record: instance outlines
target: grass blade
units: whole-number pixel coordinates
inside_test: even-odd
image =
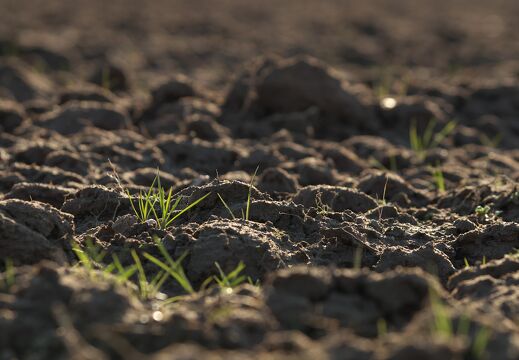
[[[249,221],[250,212],[251,196],[252,187],[256,176],[259,169],[259,165],[258,165],[251,179],[249,186],[247,200],[245,218],[245,220]]]
[[[234,218],[235,220],[235,217],[232,211],[225,201],[224,200],[218,192],[217,195],[224,206],[230,214],[233,220]]]
[[[186,212],[198,204],[206,198],[212,193],[210,192],[195,201],[179,212],[169,220],[169,222],[165,225],[168,226],[169,226],[171,222],[172,222]]]
[[[181,272],[166,264],[152,255],[148,253],[144,253],[144,257],[171,275],[187,293],[195,293],[189,281],[185,275],[184,271]],[[177,267],[180,266],[177,262]]]

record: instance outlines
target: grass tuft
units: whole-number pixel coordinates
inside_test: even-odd
[[[426,159],[425,158],[427,150],[438,147],[456,128],[457,122],[454,120],[450,121],[441,129],[435,133],[435,128],[437,124],[437,120],[433,119],[428,122],[428,123],[423,133],[418,135],[416,121],[412,121],[409,131],[409,140],[411,148],[420,160]]]
[[[172,187],[167,192],[161,184],[159,169],[157,174],[148,190],[145,192],[140,191],[135,200],[127,189],[126,192],[131,204],[133,210],[139,221],[143,223],[150,219],[154,219],[160,229],[165,229],[170,226],[172,222],[189,210],[201,202],[211,194],[210,192],[186,206],[183,210],[177,211],[177,208],[182,198],[181,195],[174,199]]]
[[[431,169],[431,170],[434,181],[435,186],[439,193],[444,193],[446,190],[445,181],[442,170],[441,170],[440,166],[437,166]]]
[[[259,165],[253,174],[250,182],[248,186],[247,198],[246,203],[245,211],[241,208],[241,218],[246,221],[249,221],[250,217],[251,204],[252,198],[252,189],[255,178],[259,169]],[[231,209],[220,194],[218,192],[217,195],[219,199],[227,210],[231,216],[232,219],[236,219],[236,217]]]
[[[148,253],[144,253],[144,257],[148,260],[153,263],[160,268],[167,274],[173,278],[187,293],[192,294],[195,292],[192,286],[185,273],[181,264],[182,262],[188,254],[188,252],[186,252],[176,260],[171,257],[166,249],[162,243],[157,238],[156,245],[165,260],[165,262],[152,255]]]
[[[431,289],[430,292],[430,303],[434,319],[431,325],[431,330],[432,334],[442,337],[446,339],[450,339],[457,336],[461,336],[469,338],[470,344],[468,351],[474,359],[485,359],[487,347],[490,339],[491,333],[490,329],[485,326],[479,325],[472,323],[466,314],[462,314],[457,322],[457,326],[455,326],[449,312],[438,296],[435,291]]]
[[[245,219],[247,221],[249,221],[250,214],[251,196],[252,187],[256,176],[259,169],[259,165],[258,165],[251,179],[248,190],[247,202],[246,206]]]
[[[16,274],[14,265],[12,259],[8,258],[5,261],[5,270],[2,275],[1,273],[0,280],[0,288],[3,288],[8,291],[14,286],[16,279]]]
[[[219,273],[219,276],[215,276],[213,277],[216,282],[222,289],[229,288],[233,288],[247,281],[247,277],[241,274],[245,267],[244,263],[241,260],[234,270],[232,270],[229,274],[225,274],[218,262],[215,262],[215,265]]]

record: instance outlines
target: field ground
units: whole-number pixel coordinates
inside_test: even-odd
[[[241,0],[203,1],[0,0],[0,359],[432,359],[519,359],[519,2],[512,0],[413,1],[409,0],[339,1],[298,0],[247,2]]]

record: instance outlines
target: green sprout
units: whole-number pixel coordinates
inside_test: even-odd
[[[450,121],[441,129],[435,133],[435,128],[437,124],[437,120],[433,119],[428,122],[423,134],[418,134],[416,121],[412,121],[409,131],[409,139],[411,148],[421,161],[425,158],[427,150],[438,147],[454,130],[457,124],[455,120]]]
[[[445,182],[442,170],[438,165],[431,170],[435,185],[438,192],[443,193],[446,191]]]
[[[140,189],[137,199],[137,205],[134,204],[133,198],[129,191],[126,188],[126,193],[130,201],[133,210],[139,221],[142,223],[146,222],[147,220],[151,218],[152,210],[157,200],[157,199],[154,195],[154,188],[158,175],[153,181],[147,192],[142,192]]]
[[[218,192],[217,195],[224,206],[230,214],[232,219],[235,219],[235,215],[234,214],[228,205],[224,200],[220,194]]]
[[[161,240],[156,239],[156,245],[165,260],[165,262],[150,254],[146,252],[144,253],[144,257],[148,260],[153,263],[164,271],[170,276],[183,288],[186,293],[191,294],[195,292],[190,282],[187,277],[181,263],[189,253],[186,252],[176,260],[173,259],[168,252],[165,247],[160,241]]]
[[[126,191],[127,195],[130,200],[131,207],[139,221],[143,223],[150,219],[154,219],[160,229],[165,229],[171,225],[171,223],[193,207],[197,205],[211,194],[210,192],[196,200],[178,212],[177,208],[182,198],[183,197],[179,196],[173,200],[173,190],[171,187],[167,192],[161,184],[159,170],[148,191],[144,192],[140,191],[135,202],[127,189]],[[155,184],[157,184],[157,188],[154,188]],[[156,205],[159,208],[157,212]]]
[[[485,134],[481,134],[479,138],[480,138],[480,140],[481,144],[487,147],[494,148],[498,147],[499,144],[502,140],[502,133],[501,135],[500,133],[495,135],[495,136],[491,138],[487,135]]]
[[[476,359],[483,359],[485,356],[486,348],[487,348],[491,333],[489,329],[485,327],[481,327],[476,334],[475,338],[472,344],[471,351],[473,355]]]
[[[151,299],[156,298],[162,286],[168,277],[169,276],[165,271],[161,271],[155,275],[151,281],[148,281],[141,261],[136,251],[133,248],[131,251],[131,255],[134,261],[136,269],[137,269],[138,285],[139,292],[141,299]]]
[[[458,336],[470,337],[470,352],[475,359],[484,359],[491,333],[490,329],[485,326],[479,326],[475,331],[475,335],[472,337],[470,336],[471,322],[466,314],[462,314],[459,319],[456,330],[448,310],[439,298],[435,291],[431,289],[430,294],[430,303],[434,319],[431,325],[431,333],[447,339],[448,339]]]
[[[253,185],[253,183],[259,169],[259,166],[258,166],[255,171],[251,179],[248,190],[247,202],[246,207],[245,220],[248,221],[249,221],[250,212],[251,198],[251,192]]]
[[[483,217],[489,214],[490,210],[491,210],[490,206],[486,205],[484,206],[478,205],[475,209],[475,214],[479,217]]]
[[[8,258],[5,261],[5,270],[0,278],[0,288],[4,288],[8,291],[14,286],[15,282],[16,275],[15,272],[15,268],[12,259]]]
[[[218,262],[215,262],[215,265],[219,272],[219,276],[213,276],[214,279],[221,288],[233,288],[241,284],[247,280],[247,277],[244,275],[240,275],[245,268],[244,262],[240,261],[236,268],[229,273],[230,274],[225,274]]]
[[[89,238],[84,249],[80,247],[77,243],[72,242],[72,249],[78,260],[77,266],[85,269],[92,280],[96,280],[99,275],[106,280],[112,279],[119,284],[127,286],[131,289],[130,280],[133,275],[137,272],[137,284],[138,296],[144,300],[156,298],[164,282],[167,278],[164,273],[159,273],[149,282],[146,277],[142,264],[135,250],[131,250],[131,255],[135,264],[128,267],[124,267],[116,254],[112,255],[112,262],[106,265],[101,261],[105,258],[106,252],[99,247],[93,244]]]
[[[255,171],[251,178],[251,180],[248,186],[248,190],[247,197],[245,212],[244,212],[242,207],[241,211],[242,215],[242,219],[249,222],[252,197],[251,198],[253,184],[256,176],[259,169],[259,165]],[[231,216],[232,219],[235,219],[236,217],[233,212],[229,206],[218,192],[217,195],[219,199],[227,210]]]

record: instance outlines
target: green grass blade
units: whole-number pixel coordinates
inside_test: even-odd
[[[192,208],[197,205],[211,194],[211,192],[208,193],[192,203],[172,217],[168,223],[167,222],[166,226],[169,226],[171,222],[172,222],[186,212]]]
[[[9,289],[15,284],[15,269],[14,264],[12,259],[8,258],[5,261],[5,282],[7,286],[8,290]]]
[[[421,150],[419,144],[418,136],[417,132],[416,121],[413,120],[410,127],[409,132],[409,137],[410,143],[412,150],[418,153]]]
[[[156,238],[155,241],[155,243],[160,252],[165,259],[170,267],[174,268],[178,265],[177,264],[172,258],[168,252],[165,247],[160,241],[160,239]]]
[[[472,354],[474,355],[475,359],[483,359],[485,354],[485,353],[489,340],[491,334],[489,329],[485,327],[481,327],[483,328],[480,328],[475,337],[472,347]]]
[[[232,219],[235,219],[235,217],[232,211],[225,201],[224,200],[218,192],[217,195],[224,206],[230,214]]]
[[[431,119],[428,123],[422,137],[422,141],[423,149],[425,150],[429,148],[430,147],[432,138],[434,133],[434,129],[436,126],[437,122],[435,119]]]
[[[431,144],[431,148],[432,148],[436,147],[446,139],[453,131],[456,127],[457,125],[457,121],[455,120],[451,120],[446,124],[442,130],[435,135]]]
[[[179,284],[186,292],[191,293],[195,293],[190,283],[185,275],[183,271],[181,273],[173,268],[165,264],[165,263],[148,253],[144,253],[144,257],[162,269],[170,274]]]
[[[93,270],[93,265],[90,259],[85,252],[81,249],[77,243],[73,242],[72,243],[72,249],[74,253],[78,259],[80,264],[89,270]]]
[[[236,278],[245,268],[244,262],[240,261],[237,267],[227,275],[227,277],[233,279],[231,278]]]
[[[220,275],[220,278],[216,277],[215,278],[215,279],[221,287],[224,286],[225,286],[229,287],[230,285],[226,275],[220,266],[218,262],[215,262],[215,265]]]
[[[113,263],[110,264],[103,268],[103,274],[106,275],[112,274],[112,273],[116,268],[115,264]]]
[[[142,222],[142,220],[140,216],[140,214],[136,207],[134,203],[133,198],[129,191],[130,190],[126,190],[127,195],[130,202],[132,208],[135,214],[138,219],[138,220]]]
[[[201,285],[199,291],[203,291],[209,286],[212,281],[214,281],[214,277],[211,276],[204,280],[204,281]]]
[[[248,222],[249,220],[250,213],[251,197],[251,193],[253,184],[256,176],[259,169],[259,165],[258,165],[251,179],[249,186],[247,200],[245,218]]]
[[[131,250],[131,255],[133,259],[137,269],[137,273],[138,277],[140,293],[142,298],[146,298],[148,295],[148,283],[144,269],[142,265],[142,263],[138,255],[134,249]]]

